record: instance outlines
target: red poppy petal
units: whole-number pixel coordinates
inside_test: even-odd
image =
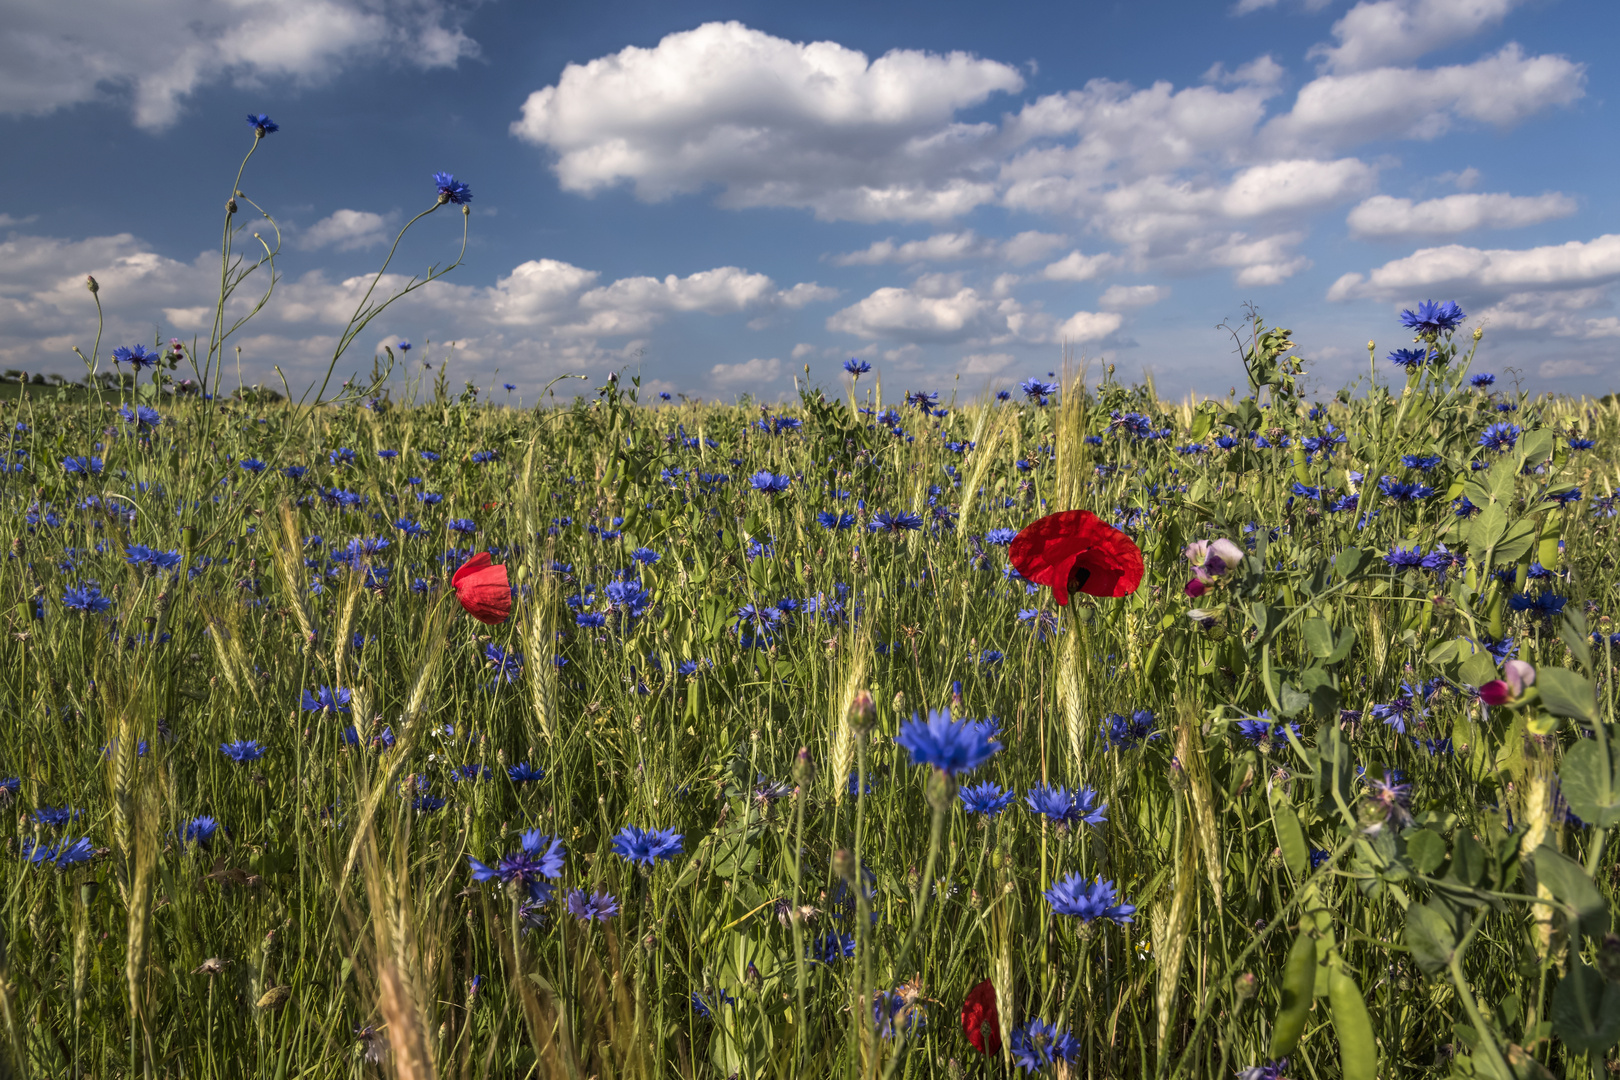
[[[961,1016],[964,1032],[969,1041],[981,1054],[994,1055],[1001,1050],[1001,1040],[995,990],[991,980],[985,978],[971,990],[964,1001]]]
[[[1059,605],[1068,604],[1070,578],[1077,566],[1087,571],[1079,590],[1091,595],[1118,597],[1134,592],[1143,577],[1144,565],[1140,551],[1128,535],[1106,524],[1089,511],[1077,510],[1048,515],[1026,526],[1009,546],[1009,559],[1027,580],[1050,587]]]
[[[468,576],[490,566],[492,561],[490,554],[486,551],[476,554],[460,567],[452,576],[451,585],[458,586]]]

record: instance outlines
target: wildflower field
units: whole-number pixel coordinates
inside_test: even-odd
[[[242,198],[227,206],[217,324],[207,341],[94,346],[77,388],[14,384],[4,416],[0,797],[11,807],[0,871],[0,1075],[34,1077],[1245,1077],[1249,1079],[1604,1076],[1620,1041],[1620,943],[1609,910],[1620,876],[1605,830],[1620,823],[1620,753],[1614,703],[1619,402],[1528,397],[1490,376],[1490,346],[1453,303],[1419,304],[1368,358],[1380,382],[1312,395],[1288,332],[1256,318],[1239,329],[1247,395],[1176,403],[1077,365],[969,400],[925,386],[886,387],[862,361],[803,382],[786,406],[646,400],[630,376],[523,409],[404,370],[402,350],[304,397],[227,384],[231,332],[273,298],[274,220]],[[377,313],[448,266],[369,298],[339,340],[331,371]],[[423,228],[442,227],[473,192],[440,173]],[[277,128],[252,116],[254,152]]]

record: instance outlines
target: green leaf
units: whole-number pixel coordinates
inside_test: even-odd
[[[1520,459],[1524,465],[1538,464],[1551,455],[1555,444],[1555,436],[1553,430],[1548,428],[1542,428],[1526,433],[1522,438],[1520,445]]]
[[[1212,428],[1214,418],[1212,413],[1208,411],[1199,411],[1195,416],[1192,425],[1190,442],[1200,442]]]
[[[1281,794],[1280,789],[1274,791],[1272,810],[1274,825],[1279,847],[1286,865],[1296,881],[1303,880],[1309,873],[1309,850],[1303,829],[1293,808]]]
[[[1274,1022],[1269,1057],[1276,1059],[1289,1056],[1296,1048],[1302,1035],[1313,996],[1317,958],[1315,943],[1311,936],[1302,930],[1295,939],[1285,966],[1281,1002]]]
[[[1571,1051],[1601,1054],[1620,1041],[1620,986],[1606,983],[1596,971],[1577,958],[1554,992],[1551,1013],[1554,1032]]]
[[[1547,887],[1558,901],[1574,909],[1576,922],[1582,932],[1588,935],[1600,935],[1608,931],[1610,919],[1606,900],[1581,865],[1544,843],[1534,854],[1534,863],[1538,882]]]
[[[1508,524],[1506,511],[1499,503],[1491,503],[1484,506],[1468,527],[1467,538],[1471,550],[1478,555],[1488,551],[1498,543],[1506,531]]]
[[[1465,827],[1457,831],[1453,845],[1452,862],[1448,878],[1470,888],[1478,884],[1484,873],[1485,865],[1485,851]]]
[[[1559,788],[1571,810],[1586,823],[1602,828],[1608,828],[1620,822],[1620,790],[1616,789],[1617,772],[1620,768],[1620,748],[1614,743],[1616,733],[1610,732],[1608,740],[1608,761],[1595,739],[1581,739],[1566,753],[1559,774]]]
[[[1433,975],[1445,969],[1450,963],[1456,947],[1456,940],[1451,918],[1431,903],[1423,905],[1413,905],[1407,909],[1404,938],[1414,960],[1425,974]]]
[[[1476,688],[1496,679],[1498,675],[1496,664],[1490,653],[1481,649],[1463,659],[1459,665],[1457,674],[1460,681]]]
[[[1335,964],[1330,973],[1328,991],[1334,1029],[1340,1045],[1342,1080],[1377,1080],[1378,1058],[1373,1029],[1368,1010],[1354,979],[1345,971],[1342,964]]]
[[[1302,631],[1306,647],[1313,657],[1325,659],[1333,654],[1334,642],[1331,624],[1327,620],[1320,618],[1308,618],[1303,621]]]
[[[1583,613],[1577,607],[1569,606],[1563,613],[1558,632],[1559,636],[1585,671],[1590,674],[1593,667],[1592,654],[1587,621]]]
[[[1443,863],[1446,852],[1446,843],[1439,834],[1429,829],[1419,829],[1406,837],[1406,853],[1415,868],[1424,875],[1430,875]]]
[[[1362,563],[1365,554],[1358,548],[1350,547],[1340,552],[1335,561],[1335,567],[1343,578],[1347,580],[1355,575]]]
[[[1543,667],[1536,672],[1536,685],[1545,709],[1556,716],[1578,719],[1590,725],[1597,722],[1596,701],[1592,685],[1587,679],[1573,671],[1561,668]]]
[[[1355,643],[1356,635],[1354,628],[1347,625],[1341,631],[1333,650],[1325,659],[1325,664],[1331,666],[1339,663],[1348,657]]]
[[[1536,541],[1537,531],[1535,521],[1528,519],[1523,519],[1511,526],[1496,545],[1492,554],[1492,561],[1498,564],[1515,563],[1527,553]]]

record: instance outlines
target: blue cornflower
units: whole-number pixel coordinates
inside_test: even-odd
[[[103,462],[101,458],[96,456],[68,456],[62,460],[61,465],[65,473],[88,476],[101,473],[103,469]]]
[[[1455,751],[1453,740],[1449,737],[1438,739],[1420,739],[1413,737],[1414,744],[1425,749],[1430,756],[1452,756]]]
[[[206,846],[216,833],[219,827],[216,819],[210,816],[203,815],[194,818],[184,826],[182,837],[183,842],[193,842]]]
[[[766,470],[762,470],[749,477],[749,483],[755,491],[772,496],[785,492],[791,484],[791,477],[784,475],[775,475]]]
[[[691,1006],[701,1019],[711,1019],[713,1015],[713,1008],[729,1005],[734,1005],[736,999],[728,994],[723,988],[716,992],[712,1008],[710,1001],[694,991],[690,996]]]
[[[279,130],[279,126],[266,114],[247,114],[246,121],[254,128],[256,139]]]
[[[1100,723],[1100,730],[1110,747],[1126,751],[1163,734],[1154,730],[1157,722],[1156,716],[1150,709],[1135,710],[1129,718],[1119,713],[1108,714]]]
[[[70,587],[65,591],[62,601],[67,609],[90,613],[101,613],[112,607],[112,600],[101,595],[98,584],[91,582],[86,582],[78,587]]]
[[[281,472],[290,479],[297,480],[302,478],[306,475],[308,470],[306,466],[301,466],[295,465],[283,468]]]
[[[1010,1050],[1015,1066],[1022,1070],[1034,1072],[1042,1070],[1057,1060],[1069,1061],[1080,1047],[1078,1042],[1070,1032],[1059,1032],[1055,1025],[1033,1018],[1011,1031]]]
[[[959,791],[959,796],[967,812],[993,817],[999,815],[1016,797],[1016,792],[1004,791],[995,782],[985,781],[978,784],[962,787]]]
[[[605,592],[611,607],[615,610],[625,611],[633,618],[639,618],[651,606],[652,596],[636,581],[614,581],[606,586]]]
[[[1436,493],[1434,488],[1420,483],[1399,481],[1390,476],[1383,476],[1379,482],[1379,490],[1392,499],[1398,502],[1409,502],[1431,497]]]
[[[352,449],[340,447],[331,451],[329,455],[329,464],[334,466],[354,464],[356,456]]]
[[[1393,728],[1397,733],[1405,734],[1408,724],[1416,722],[1426,714],[1423,705],[1424,695],[1403,682],[1400,694],[1390,702],[1374,704],[1371,709],[1372,717]]]
[[[401,340],[397,347],[403,352],[409,352],[413,346],[408,340]]]
[[[1479,373],[1471,377],[1470,384],[1477,389],[1486,389],[1493,385],[1496,380],[1495,375],[1490,373]]]
[[[48,845],[39,840],[22,842],[22,852],[29,861],[37,865],[54,865],[58,871],[89,859],[94,855],[94,849],[88,837],[78,839],[64,838],[54,845]]]
[[[979,658],[979,663],[986,668],[992,668],[996,667],[1002,663],[1004,659],[1004,655],[1000,650],[988,649],[982,652]]]
[[[137,372],[147,367],[156,367],[162,358],[155,352],[148,352],[143,345],[137,344],[131,347],[120,347],[114,349],[112,355],[115,363],[129,363]]]
[[[1020,385],[1020,389],[1024,394],[1027,400],[1034,401],[1042,405],[1046,404],[1049,397],[1058,393],[1060,389],[1060,384],[1044,382],[1038,378],[1032,377]]]
[[[430,450],[424,449],[419,451],[419,455],[423,460],[431,463],[439,461],[441,457],[440,453]]]
[[[1269,711],[1262,711],[1257,717],[1240,720],[1235,725],[1240,735],[1253,744],[1257,746],[1270,742],[1275,743],[1285,742],[1287,737],[1280,729],[1284,726],[1284,722],[1279,720],[1275,721],[1270,718]],[[1301,737],[1301,729],[1297,723],[1289,723],[1285,726],[1291,730],[1296,738]]]
[[[1532,598],[1524,594],[1517,594],[1509,597],[1509,605],[1514,611],[1527,612],[1549,619],[1559,614],[1567,602],[1567,598],[1544,592]]]
[[[444,172],[435,172],[432,177],[438,191],[437,198],[440,204],[450,203],[458,205],[463,205],[469,202],[472,196],[469,186],[464,182],[457,182],[452,174]]]
[[[1588,451],[1594,449],[1596,444],[1594,440],[1586,438],[1572,437],[1567,440],[1567,445],[1571,451]]]
[[[119,413],[124,422],[135,425],[139,431],[162,425],[162,415],[156,410],[148,406],[142,405],[132,409],[127,404],[120,407]]]
[[[472,763],[452,768],[449,774],[451,782],[475,781],[487,779],[492,775],[491,771],[487,766],[477,763]]]
[[[949,709],[930,710],[926,720],[916,716],[902,725],[894,741],[909,752],[912,764],[932,766],[951,776],[970,772],[982,765],[1003,747],[993,737],[997,729],[993,722],[965,719],[958,722],[953,720]]]
[[[867,373],[871,371],[871,363],[856,357],[852,357],[844,363],[843,368],[845,371],[857,377],[861,374]]]
[[[532,898],[541,890],[550,890],[542,878],[558,878],[563,870],[566,852],[561,839],[542,834],[537,829],[522,833],[520,850],[503,855],[492,868],[468,856],[474,881],[498,880],[504,884],[516,882],[527,886]]]
[[[1547,501],[1556,502],[1562,505],[1568,505],[1582,500],[1582,492],[1578,487],[1570,490],[1547,496]]]
[[[921,516],[909,511],[877,512],[867,527],[871,532],[883,532],[893,535],[906,531],[920,529],[923,523]]]
[[[817,521],[820,526],[826,529],[836,531],[848,529],[856,523],[856,516],[852,513],[819,512],[817,516]]]
[[[1480,512],[1481,508],[1473,504],[1465,494],[1454,501],[1454,515],[1459,518],[1467,518],[1476,513]]]
[[[470,519],[460,518],[455,518],[449,520],[446,524],[446,528],[451,531],[466,534],[471,534],[476,532],[478,528],[476,522]]]
[[[353,692],[349,689],[337,689],[322,685],[313,693],[307,689],[302,691],[301,706],[304,711],[317,711],[326,710],[346,713],[351,712],[350,702]]]
[[[1007,528],[998,528],[987,531],[984,537],[984,541],[989,544],[997,546],[1007,546],[1018,536],[1018,530]]]
[[[1523,430],[1520,426],[1509,422],[1498,422],[1487,427],[1478,440],[1479,446],[1499,452],[1504,452],[1514,448]]]
[[[515,682],[521,675],[524,661],[523,654],[515,650],[509,651],[490,641],[485,647],[485,662],[495,673],[495,684]]]
[[[1322,493],[1320,487],[1306,485],[1296,480],[1291,485],[1292,494],[1297,497],[1316,500],[1321,499]]]
[[[598,891],[587,894],[585,890],[576,888],[568,891],[565,897],[565,905],[570,914],[580,921],[588,923],[592,921],[603,922],[608,918],[619,913],[620,905],[613,896],[605,892]]]
[[[243,764],[257,760],[264,756],[265,750],[257,740],[238,740],[221,744],[220,749],[228,758],[239,764]]]
[[[996,392],[995,397],[998,402],[1005,402],[1011,400],[1011,393],[1006,390],[1001,390]]]
[[[1399,771],[1386,769],[1381,780],[1364,777],[1372,804],[1395,829],[1411,824],[1410,803],[1412,786]]]
[[[1424,349],[1397,349],[1388,354],[1387,359],[1394,364],[1404,367],[1410,372],[1424,365],[1428,357],[1428,352]]]
[[[507,770],[510,780],[514,783],[519,784],[539,781],[543,778],[544,772],[540,767],[532,767],[525,761],[513,766],[509,766]]]
[[[517,384],[505,383],[503,385],[504,389],[510,392],[517,390]],[[667,395],[662,395],[667,399]]]
[[[1439,466],[1443,460],[1437,455],[1403,455],[1402,462],[1405,468],[1428,472]]]
[[[630,552],[630,557],[635,561],[644,565],[651,566],[660,560],[661,555],[657,552],[645,547],[638,547]]]
[[[1464,319],[1464,313],[1455,302],[1449,301],[1438,303],[1431,299],[1419,304],[1416,311],[1404,310],[1400,313],[1402,325],[1423,335],[1436,335],[1454,330]]]
[[[824,964],[831,964],[854,955],[855,943],[853,935],[828,931],[811,942],[806,958]]]
[[[244,458],[238,462],[239,467],[248,472],[255,475],[262,472],[267,466],[265,462],[255,458]]]
[[[1393,546],[1384,558],[1387,564],[1397,569],[1408,568],[1415,568],[1421,566],[1425,557],[1422,548],[1415,544],[1409,549],[1404,549],[1397,545]]]
[[[402,517],[393,522],[394,527],[409,538],[413,538],[423,535],[425,531],[422,525],[410,517]]]
[[[607,617],[602,613],[582,612],[575,615],[576,626],[585,629],[592,629],[605,627]]]
[[[906,404],[923,411],[930,411],[936,408],[938,404],[939,396],[937,392],[927,392],[918,391],[908,393],[905,398]]]
[[[1072,791],[1056,785],[1038,785],[1028,793],[1025,800],[1031,810],[1062,826],[1076,825],[1082,823],[1096,825],[1106,820],[1106,804],[1098,805],[1096,791],[1086,786]]]
[[[1282,1058],[1261,1066],[1252,1066],[1241,1069],[1236,1074],[1237,1080],[1286,1080],[1284,1074],[1288,1067],[1288,1058]],[[1314,869],[1315,852],[1313,852],[1313,867]],[[1325,859],[1328,853],[1322,852]]]
[[[1126,902],[1117,902],[1115,883],[1100,878],[1088,884],[1079,873],[1075,873],[1056,883],[1044,893],[1055,914],[1071,916],[1087,922],[1099,919],[1106,919],[1122,925],[1132,922],[1136,907]]]
[[[40,825],[52,828],[61,828],[82,816],[83,810],[69,806],[57,807],[47,807],[39,807],[33,814],[34,820]]]
[[[646,830],[627,824],[612,840],[612,850],[629,861],[651,867],[661,860],[670,860],[682,853],[682,834],[675,833],[672,829],[656,829]]]

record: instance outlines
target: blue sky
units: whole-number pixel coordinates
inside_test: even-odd
[[[849,355],[870,359],[890,386],[977,392],[1057,368],[1063,347],[1132,379],[1149,370],[1163,393],[1223,392],[1243,377],[1221,322],[1240,319],[1246,302],[1293,330],[1323,390],[1367,374],[1367,339],[1379,356],[1409,343],[1394,315],[1423,299],[1456,299],[1486,332],[1479,366],[1532,390],[1599,393],[1617,389],[1620,149],[1607,108],[1617,77],[1603,42],[1620,39],[1620,7],[1561,0],[1240,0],[1236,3],[892,4],[451,4],[436,0],[170,0],[72,5],[13,0],[0,33],[0,135],[20,176],[0,199],[0,366],[77,375],[95,329],[84,273],[98,277],[112,344],[205,334],[224,198],[252,135],[243,115],[264,111],[282,126],[256,153],[242,187],[283,226],[282,278],[265,312],[238,337],[245,381],[318,378],[345,318],[401,222],[431,203],[436,169],[472,185],[471,243],[463,266],[374,321],[338,371],[366,370],[381,343],[408,339],[437,361],[453,341],[452,381],[514,382],[531,395],[554,376],[637,369],[652,388],[711,397],[781,396],[797,372],[827,385]],[[409,273],[454,256],[460,219],[438,212],[408,233],[393,269]]]

